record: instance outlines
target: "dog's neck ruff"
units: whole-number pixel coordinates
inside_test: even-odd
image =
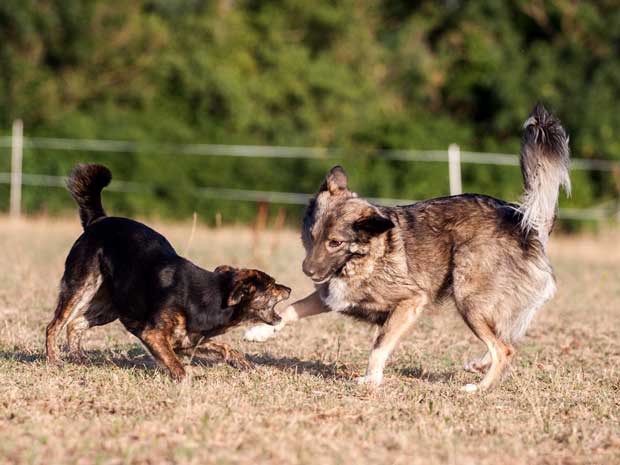
[[[319,294],[324,303],[334,311],[342,312],[350,309],[357,304],[355,297],[360,294],[355,290],[371,277],[374,267],[374,260],[366,260],[364,255],[359,260],[353,259],[349,260],[338,274],[330,278],[328,282],[322,285]]]
[[[349,284],[347,278],[335,277],[330,280],[321,290],[320,295],[322,300],[328,307],[334,311],[341,312],[349,309],[355,304],[349,298]]]

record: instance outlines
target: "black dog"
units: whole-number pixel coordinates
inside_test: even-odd
[[[168,241],[160,234],[141,223],[125,218],[107,217],[101,203],[101,191],[111,181],[111,172],[103,166],[83,164],[76,167],[69,177],[68,187],[78,206],[84,233],[78,238],[67,257],[55,316],[46,329],[46,350],[48,363],[58,363],[56,340],[57,333],[67,324],[67,336],[70,352],[79,358],[82,354],[80,344],[84,331],[91,327],[107,324],[119,319],[128,331],[140,339],[159,364],[165,366],[176,380],[185,376],[185,370],[174,352],[185,352],[207,347],[224,352],[226,357],[232,353],[224,345],[212,343],[207,340],[242,322],[259,320],[273,325],[281,319],[273,309],[277,303],[288,298],[290,289],[275,282],[270,276],[258,270],[238,269],[226,266],[219,267],[213,272],[206,271],[178,255]],[[246,363],[243,355],[235,352],[238,363]]]

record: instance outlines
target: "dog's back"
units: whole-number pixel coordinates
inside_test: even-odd
[[[107,216],[101,202],[101,190],[110,183],[112,177],[111,172],[105,166],[94,164],[79,164],[72,170],[67,182],[67,186],[79,209],[79,214],[84,231],[74,244],[66,260],[65,272],[75,276],[65,276],[66,280],[80,280],[86,275],[95,276],[103,282],[120,308],[129,313],[144,312],[150,303],[144,300],[150,296],[132,290],[148,288],[157,289],[159,274],[166,266],[183,261],[165,237],[149,227],[132,219]]]
[[[431,298],[431,303],[439,304],[452,299],[465,319],[473,317],[484,308],[493,309],[495,325],[494,331],[505,340],[512,343],[522,336],[535,310],[554,293],[555,286],[551,267],[545,253],[542,243],[534,232],[524,233],[522,227],[523,215],[516,205],[484,195],[467,194],[458,196],[428,200],[417,204],[392,210],[401,218],[402,229],[398,233],[403,238],[407,267],[418,283],[423,283]]]
[[[78,279],[85,274],[96,276],[101,280],[103,285],[110,293],[116,307],[125,314],[136,317],[148,311],[151,304],[150,299],[157,300],[160,296],[154,294],[160,288],[161,280],[169,280],[172,286],[173,277],[166,277],[165,268],[173,266],[182,266],[185,260],[178,256],[170,243],[160,234],[142,223],[127,218],[111,217],[102,217],[90,224],[76,241],[68,255],[65,266],[65,272],[76,276],[67,276],[63,279]],[[137,289],[153,289],[153,293],[136,292]]]

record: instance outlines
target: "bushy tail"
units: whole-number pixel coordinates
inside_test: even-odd
[[[532,230],[536,231],[541,242],[545,244],[552,230],[556,215],[560,184],[569,196],[571,187],[569,172],[570,151],[568,143],[569,139],[559,120],[549,113],[541,104],[537,104],[524,126],[520,162],[525,189],[520,208],[522,215],[521,225],[524,232],[528,233]]]
[[[101,202],[101,190],[109,184],[112,178],[110,170],[104,166],[95,164],[79,164],[72,170],[67,182],[67,186],[72,196],[78,205],[81,222],[84,229],[96,220],[106,215]]]

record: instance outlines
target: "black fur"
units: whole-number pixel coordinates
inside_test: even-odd
[[[159,362],[167,367],[176,378],[182,377],[184,373],[171,349],[185,349],[244,321],[261,321],[271,324],[279,323],[280,319],[274,309],[275,304],[289,297],[290,289],[277,283],[268,275],[258,270],[238,269],[227,266],[219,267],[212,272],[201,268],[177,254],[166,238],[147,226],[131,219],[105,216],[101,203],[100,191],[111,179],[109,169],[98,165],[79,165],[73,170],[68,185],[79,206],[84,231],[74,244],[66,260],[57,310],[47,330],[47,357],[50,362],[58,361],[55,351],[55,335],[67,322],[69,339],[73,320],[80,319],[79,329],[106,324],[119,318],[127,330],[142,340]]]
[[[109,293],[114,308],[121,320],[150,321],[161,307],[184,308],[188,318],[188,330],[195,332],[210,331],[226,322],[237,320],[240,313],[238,308],[228,307],[227,300],[233,287],[233,272],[216,273],[205,270],[178,255],[170,243],[160,234],[143,224],[127,218],[106,217],[88,227],[72,248],[66,260],[64,281],[69,283],[78,282],[85,273],[101,273],[103,281],[102,286]]]
[[[91,164],[78,164],[68,177],[67,186],[72,196],[78,205],[81,222],[84,229],[93,222],[106,215],[101,202],[101,192],[110,182],[112,178],[111,172],[105,167],[101,165]]]

